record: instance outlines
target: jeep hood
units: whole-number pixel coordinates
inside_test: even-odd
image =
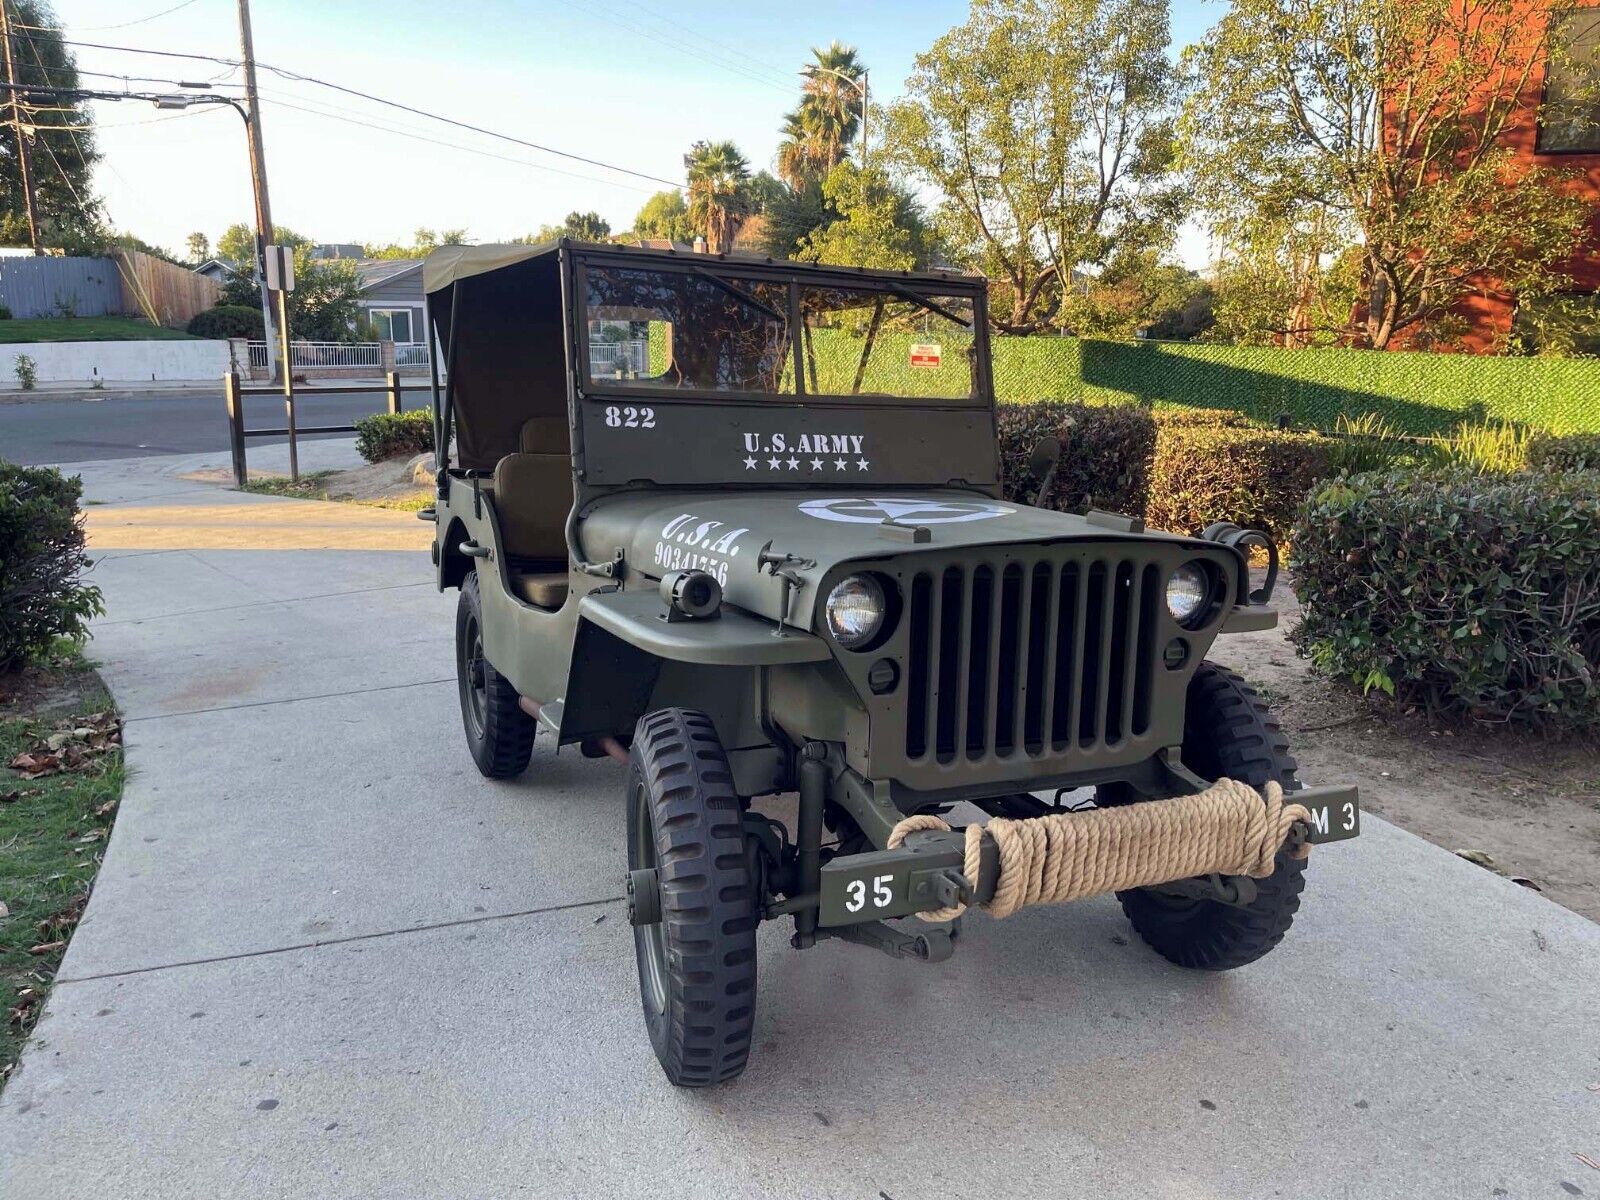
[[[760,562],[762,551],[808,561],[794,566],[803,584],[790,607],[790,623],[810,627],[816,590],[827,573],[840,564],[900,558],[923,551],[1024,543],[1048,543],[1067,539],[1118,542],[1134,540],[1192,541],[1162,533],[1129,533],[1105,527],[1080,516],[997,501],[980,493],[953,489],[869,490],[853,493],[846,491],[694,492],[615,494],[596,500],[580,514],[579,537],[585,558],[606,562],[621,548],[627,564],[626,587],[644,586],[675,570],[700,569],[717,576],[728,602],[776,620],[782,588]]]

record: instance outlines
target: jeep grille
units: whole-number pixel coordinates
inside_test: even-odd
[[[1070,561],[1044,557],[995,565],[951,566],[914,575],[910,589],[906,756],[913,762],[947,764],[1024,753],[1034,758],[1114,745],[1149,732],[1161,587],[1161,569],[1151,562],[1115,557]]]

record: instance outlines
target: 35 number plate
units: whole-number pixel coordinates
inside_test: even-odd
[[[1285,796],[1288,801],[1304,805],[1310,814],[1308,842],[1318,844],[1349,839],[1358,836],[1360,831],[1360,810],[1358,793],[1354,787],[1313,787]]]

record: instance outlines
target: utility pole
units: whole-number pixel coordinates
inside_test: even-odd
[[[275,233],[272,221],[265,165],[251,21],[248,0],[238,0],[242,63],[245,79],[246,123],[257,231],[255,263],[257,277],[260,283],[264,330],[269,370],[276,354],[274,299],[266,284],[265,249],[274,242]],[[288,375],[288,363],[286,357],[280,366]],[[287,324],[282,331],[283,341],[287,344]],[[280,310],[286,311],[286,305],[279,305]]]
[[[9,91],[12,120],[16,140],[21,182],[24,196],[32,250],[34,255],[41,255],[38,221],[28,145],[24,134],[14,68],[12,34],[9,11],[9,0],[0,0],[0,31],[4,44],[4,64]]]

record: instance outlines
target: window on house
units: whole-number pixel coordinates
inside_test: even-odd
[[[1545,88],[1539,119],[1537,150],[1543,153],[1600,152],[1600,7],[1551,12],[1550,45],[1545,71]]]
[[[380,340],[389,341],[401,344],[410,344],[414,342],[412,322],[412,311],[408,309],[371,309],[369,313],[369,318],[376,329]]]

